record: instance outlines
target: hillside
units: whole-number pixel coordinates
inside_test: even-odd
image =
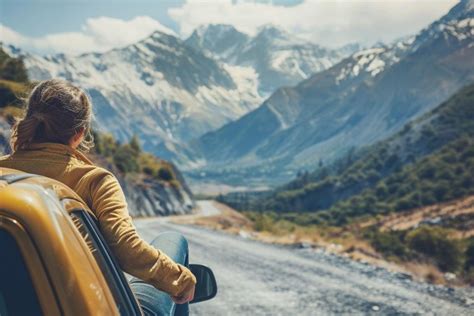
[[[474,101],[474,83],[456,93],[432,111],[406,125],[401,131],[388,139],[348,155],[335,164],[322,167],[312,174],[304,173],[296,180],[274,191],[249,194],[232,194],[218,198],[223,202],[240,209],[253,221],[255,230],[272,235],[275,240],[292,241],[327,248],[357,259],[384,265],[390,261],[416,276],[433,283],[447,283],[453,285],[474,284]]]
[[[137,138],[133,137],[129,144],[119,144],[112,135],[95,133],[95,146],[89,156],[95,163],[112,171],[118,179],[126,195],[130,213],[134,216],[152,216],[190,213],[194,206],[194,202],[192,194],[178,169],[173,165],[150,154],[143,152]],[[26,97],[32,85],[29,81],[21,58],[12,58],[0,48],[0,156],[9,152],[9,137],[11,124],[17,116],[21,115],[23,103],[19,98]]]
[[[471,139],[474,135],[474,84],[464,88],[434,110],[405,126],[402,131],[386,140],[351,155],[346,156],[333,166],[322,167],[311,175],[302,175],[294,181],[279,189],[273,194],[255,204],[256,209],[282,211],[287,210],[310,211],[329,209],[337,203],[360,193],[365,189],[380,185],[379,190],[383,190],[387,183],[383,184],[379,183],[382,179],[400,178],[419,169],[426,171],[429,164],[438,164],[436,168],[442,168],[438,161],[441,156],[443,161],[447,159],[447,155],[451,155],[453,160],[450,168],[467,166],[469,153],[464,151],[472,147]],[[403,170],[404,167],[413,169]],[[438,170],[438,174],[443,173]]]
[[[221,170],[231,177],[241,174],[241,182],[247,182],[248,175],[259,170],[267,172],[261,176],[263,182],[270,182],[274,179],[284,179],[302,169],[315,169],[321,160],[328,163],[341,157],[353,148],[357,149],[383,139],[402,129],[407,122],[422,115],[437,106],[451,95],[474,79],[474,47],[473,42],[474,12],[468,1],[462,1],[440,20],[434,22],[415,36],[384,46],[377,46],[354,54],[326,70],[318,73],[294,87],[280,88],[257,109],[215,131],[205,134],[192,144],[200,152],[207,163],[207,167],[196,170],[196,174],[204,172],[216,173]]]

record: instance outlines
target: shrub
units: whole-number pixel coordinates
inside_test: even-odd
[[[160,179],[164,181],[170,181],[174,179],[174,174],[170,167],[168,166],[163,166],[158,170],[157,177]]]
[[[138,137],[135,135],[134,134],[129,143],[131,148],[137,155],[141,153],[141,146]]]
[[[135,151],[128,145],[124,145],[119,147],[116,151],[113,156],[113,160],[116,166],[120,171],[125,173],[134,172],[139,172],[139,167]]]
[[[260,231],[265,231],[272,232],[274,227],[273,226],[274,222],[272,218],[269,215],[265,214],[260,214],[260,213],[255,216],[254,223],[255,230]]]
[[[393,232],[392,233],[386,232],[380,232],[376,230],[369,232],[367,236],[371,242],[372,246],[378,251],[382,253],[387,256],[393,256],[404,259],[408,257],[410,253],[409,249],[405,245],[402,240],[402,234]]]
[[[474,238],[471,238],[471,239],[468,244],[465,255],[466,256],[465,265],[465,269],[467,270],[471,268],[473,269],[473,277],[474,275]]]
[[[112,157],[115,153],[117,150],[117,143],[113,136],[110,134],[102,134],[94,133],[94,141],[95,147],[94,145],[95,150],[97,153],[106,157]]]
[[[22,58],[5,58],[0,65],[0,79],[9,80],[17,82],[21,82],[26,83],[28,80],[26,69],[23,62]]]
[[[143,172],[147,175],[152,176],[154,175],[154,171],[151,167],[147,166],[146,166],[142,168]]]
[[[380,198],[385,198],[387,196],[388,192],[388,188],[386,184],[383,181],[379,183],[376,188],[376,195]]]
[[[460,245],[457,241],[448,239],[446,230],[439,227],[431,227],[423,226],[408,233],[406,237],[409,247],[435,260],[436,264],[444,271],[456,272],[461,267],[463,259],[462,252]]]

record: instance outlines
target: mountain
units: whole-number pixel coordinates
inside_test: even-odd
[[[278,88],[285,86],[292,86],[309,77],[313,74],[328,68],[355,50],[359,46],[353,45],[348,45],[338,50],[329,49],[298,38],[282,30],[270,25],[262,26],[254,37],[237,31],[232,25],[212,24],[197,28],[186,41],[189,46],[204,52],[209,56],[228,64],[253,68],[258,75],[259,81],[259,89],[262,95],[268,95],[272,93]]]
[[[132,138],[131,144],[118,144],[112,136],[105,134],[95,133],[94,141],[95,146],[92,152],[88,155],[95,163],[112,171],[120,183],[127,198],[130,214],[134,216],[146,216],[187,214],[191,212],[195,204],[193,196],[179,170],[172,164],[142,151],[136,137]],[[22,58],[14,58],[5,53],[0,46],[0,156],[9,153],[10,149],[9,142],[11,126],[15,117],[22,115],[23,102],[20,98],[27,96],[31,87],[23,62]]]
[[[267,172],[262,177],[273,180],[287,177],[301,169],[314,169],[320,161],[328,162],[337,159],[352,149],[368,145],[387,137],[401,129],[408,121],[432,109],[463,86],[474,80],[474,32],[473,7],[471,1],[462,1],[443,17],[430,25],[413,38],[403,39],[386,46],[379,46],[358,52],[326,70],[316,74],[294,87],[280,88],[258,108],[239,119],[201,137],[193,145],[204,157],[208,167],[199,171],[225,172],[235,178],[237,173],[244,174],[243,180],[248,177],[245,168],[252,171]]]
[[[211,24],[198,27],[185,41],[186,44],[195,49],[203,52],[209,56],[214,56],[223,61],[235,64],[235,60],[240,52],[244,50],[248,42],[251,41],[251,36],[241,32],[231,25],[219,24]]]
[[[126,141],[134,134],[138,135],[147,151],[157,153],[157,148],[165,142],[172,144],[183,142],[219,127],[225,123],[235,119],[256,107],[262,101],[257,90],[256,75],[248,69],[220,64],[200,52],[190,48],[181,39],[156,31],[149,37],[135,44],[102,53],[89,53],[74,57],[61,55],[43,57],[15,52],[23,57],[29,76],[33,80],[41,80],[54,77],[64,78],[88,89],[95,106],[95,127],[101,130],[111,132],[121,141]]]
[[[306,174],[255,202],[253,208],[264,210],[274,210],[281,211],[290,210],[307,211],[334,210],[354,216],[374,212],[383,212],[423,206],[465,196],[474,193],[474,167],[472,158],[474,153],[474,83],[456,93],[438,107],[406,125],[401,131],[391,137],[343,158],[338,164],[321,168],[312,174]],[[364,204],[368,199],[368,195],[376,195],[369,204]]]

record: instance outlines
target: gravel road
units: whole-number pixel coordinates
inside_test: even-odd
[[[474,288],[454,289],[412,281],[404,275],[390,272],[384,269],[356,262],[342,257],[311,249],[297,249],[267,244],[199,227],[171,224],[165,219],[141,219],[134,222],[144,239],[151,240],[157,233],[169,230],[178,231],[184,234],[189,240],[191,262],[205,264],[212,268],[216,276],[219,289],[217,296],[210,301],[192,305],[191,309],[192,315],[321,315],[344,314],[356,315],[363,314],[397,315],[404,314],[453,315],[474,315]]]

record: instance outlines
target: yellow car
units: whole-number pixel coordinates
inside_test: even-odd
[[[100,232],[94,215],[78,195],[60,182],[41,176],[23,173],[12,169],[0,168],[0,315],[142,315],[142,311],[129,286],[126,278],[116,262]],[[192,303],[211,299],[216,295],[217,289],[216,282],[211,269],[201,265],[189,265],[197,280],[195,298]]]

